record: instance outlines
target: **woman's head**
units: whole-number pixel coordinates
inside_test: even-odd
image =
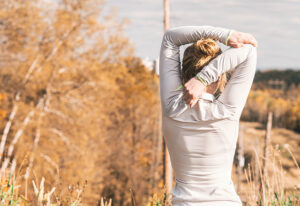
[[[209,62],[220,54],[222,53],[222,52],[216,41],[210,38],[205,38],[207,39],[201,39],[191,45],[185,49],[182,64],[182,81],[184,85],[187,81],[196,76],[196,74],[200,72],[204,66],[206,66]],[[218,80],[218,81],[211,84],[206,87],[210,87],[210,91],[213,90],[212,93],[214,93],[218,89],[222,92],[225,86],[227,80],[226,75],[227,74],[223,73]]]

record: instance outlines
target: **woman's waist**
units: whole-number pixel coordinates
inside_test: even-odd
[[[230,184],[231,180],[231,170],[226,169],[222,171],[223,170],[217,170],[211,171],[205,170],[207,171],[187,171],[179,170],[175,168],[175,180],[180,184],[184,184],[194,186],[192,185],[202,187],[219,185],[221,184],[226,185]]]
[[[217,173],[212,174],[212,173],[204,175],[203,174],[203,173],[196,175],[186,175],[178,174],[178,173],[174,175],[175,181],[178,184],[182,186],[184,186],[184,185],[192,188],[195,187],[215,187],[221,185],[227,186],[233,184],[232,182],[231,175],[225,173],[221,174],[222,173],[217,174]]]
[[[192,203],[189,205],[200,205],[206,203],[205,205],[221,205],[222,202],[226,203],[225,205],[231,205],[227,203],[230,203],[233,205],[242,205],[240,199],[235,190],[234,185],[231,178],[225,180],[209,184],[205,184],[201,182],[189,183],[182,183],[180,180],[176,179],[176,183],[174,187],[171,192],[173,197],[172,202],[175,205],[180,205],[186,202]]]

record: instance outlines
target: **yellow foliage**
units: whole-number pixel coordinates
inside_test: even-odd
[[[285,97],[282,91],[274,90],[270,90],[264,89],[266,90],[251,90],[244,110],[243,112],[242,119],[250,121],[258,121],[262,122],[266,121],[267,113],[268,111],[272,111],[274,115],[274,120],[273,125],[276,126],[284,127],[297,130],[300,130],[300,125],[297,125],[297,122],[300,118],[300,96],[298,92],[296,99],[292,99]]]
[[[5,151],[6,152],[12,140],[17,136],[11,157],[16,159],[20,171],[24,173],[28,171],[28,182],[46,177],[45,190],[56,188],[53,198],[74,199],[76,195],[73,190],[78,184],[84,182],[83,202],[87,205],[96,205],[101,197],[114,197],[114,204],[130,204],[132,196],[128,192],[131,186],[135,192],[137,205],[146,204],[151,184],[156,187],[161,177],[152,173],[159,174],[160,159],[154,155],[158,137],[158,116],[160,112],[158,92],[158,77],[144,67],[140,59],[133,56],[133,47],[123,32],[123,24],[119,23],[114,13],[103,14],[103,0],[94,0],[78,1],[64,0],[58,4],[54,3],[49,6],[49,1],[17,1],[11,6],[0,7],[0,16],[6,41],[1,47],[1,51],[5,51],[9,61],[0,64],[0,88],[7,93],[7,98],[0,97],[4,113],[0,113],[0,117],[12,112],[12,108],[17,108],[8,133]],[[34,197],[34,191],[28,190],[28,197]],[[2,128],[9,124],[3,121]],[[25,187],[25,182],[20,182],[21,186]]]

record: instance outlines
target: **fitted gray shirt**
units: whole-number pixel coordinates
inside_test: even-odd
[[[194,107],[190,108],[188,104],[184,101],[183,93],[183,89],[178,89],[182,84],[180,76],[181,63],[180,62],[180,46],[195,42],[202,38],[213,38],[224,44],[230,31],[229,29],[209,26],[184,26],[167,30],[163,37],[160,53],[160,90],[162,110],[162,125],[163,133],[170,155],[172,166],[174,170],[176,183],[171,192],[173,196],[172,201],[173,206],[224,206],[228,205],[233,206],[242,206],[241,201],[235,190],[231,177],[232,167],[238,134],[239,120],[250,90],[256,70],[257,56],[257,49],[250,44],[246,44],[240,48],[229,48],[213,60],[200,71],[199,75],[209,84],[216,81],[221,74],[228,71],[232,71],[231,77],[222,93],[217,98],[213,95],[208,93],[203,93]]]

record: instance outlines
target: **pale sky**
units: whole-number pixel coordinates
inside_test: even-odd
[[[258,41],[258,69],[281,68],[291,68],[300,69],[300,0],[200,0],[170,0],[170,27],[189,25],[207,25],[223,27],[251,33],[255,36]],[[159,56],[159,52],[163,31],[163,0],[109,0],[106,6],[117,6],[119,17],[128,19],[132,22],[125,29],[126,34],[130,38],[136,49],[136,57],[155,59]]]

